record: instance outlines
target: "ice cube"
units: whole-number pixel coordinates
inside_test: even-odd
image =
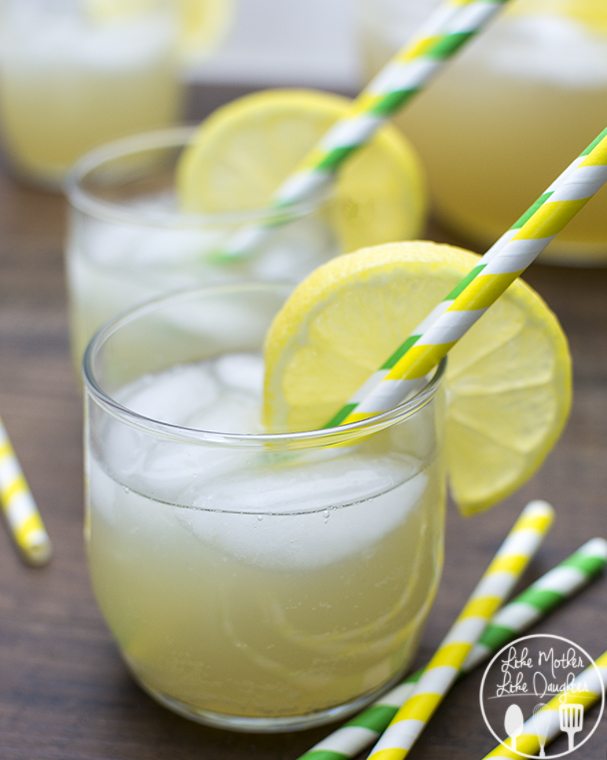
[[[140,432],[112,419],[105,447],[118,481],[155,501],[181,506],[166,506],[176,533],[184,529],[211,550],[229,554],[254,565],[298,570],[325,566],[373,548],[390,531],[412,519],[419,519],[419,506],[430,482],[418,459],[403,452],[387,451],[369,441],[353,447],[334,447],[324,450],[275,453],[265,448],[209,439],[185,443]],[[203,430],[242,433],[258,431],[259,402],[250,389],[259,383],[261,360],[255,356],[235,355],[197,365],[180,366],[133,383],[120,394],[129,407],[140,412]],[[244,388],[238,389],[228,383],[237,379]]]
[[[247,392],[257,399],[261,399],[263,387],[264,373],[264,364],[263,359],[259,354],[241,353],[235,353],[220,357],[214,364],[214,371],[219,381],[222,385]]]
[[[314,268],[338,253],[336,246],[331,237],[327,224],[322,220],[305,218],[286,227],[275,230],[274,235],[267,241],[259,252],[250,260],[251,274],[256,278],[263,280],[299,281]]]
[[[118,483],[106,473],[95,458],[88,453],[85,462],[85,473],[87,485],[88,500],[91,508],[104,517],[105,520],[110,523],[114,522],[118,516],[116,512],[120,497],[120,487]]]
[[[81,244],[90,260],[99,266],[118,268],[127,276],[129,271],[140,270],[142,277],[149,282],[166,277],[166,273],[170,268],[172,276],[176,277],[181,266],[204,265],[207,252],[216,248],[221,236],[216,232],[199,229],[187,229],[163,228],[157,225],[145,227],[145,217],[148,210],[145,206],[137,210],[141,217],[141,223],[129,225],[116,223],[111,225],[94,220],[89,221],[80,233],[85,236]],[[193,284],[192,270],[184,273],[189,284]]]
[[[127,386],[115,395],[117,400],[128,409],[146,417],[174,425],[187,426],[193,410],[197,411],[213,404],[218,396],[218,387],[208,367],[203,364],[176,367],[156,375],[143,377]],[[103,431],[103,449],[108,467],[117,479],[124,482],[135,476],[139,478],[150,467],[160,467],[158,460],[150,464],[151,453],[158,448],[163,451],[162,442],[149,433],[132,426],[120,418],[107,417]]]
[[[295,463],[266,467],[258,458],[256,466],[236,469],[230,478],[219,478],[199,484],[201,489],[193,503],[201,509],[179,509],[174,516],[201,540],[244,561],[261,566],[300,569],[328,565],[369,548],[413,513],[423,496],[428,482],[427,474],[419,471],[419,463],[406,456],[370,459],[351,453],[337,461],[333,456],[325,462],[301,466]]]
[[[210,361],[194,365],[180,366],[136,382],[126,391],[128,407],[146,415],[152,413],[164,421],[202,431],[224,432],[259,432],[259,403],[253,395],[233,390],[212,377],[216,362]],[[123,430],[121,439],[110,443],[115,452],[119,446],[123,473],[126,464],[132,482],[141,493],[175,504],[191,505],[194,495],[204,491],[208,482],[214,479],[220,482],[230,479],[240,468],[248,466],[252,454],[250,450],[206,440],[181,442],[148,436],[144,440],[137,431],[128,431],[128,441]],[[262,360],[258,359],[246,363],[249,367],[258,368]]]
[[[129,386],[117,395],[118,400],[129,409],[141,415],[170,424],[191,426],[189,422],[192,416],[205,409],[213,406],[219,396],[219,388],[208,365],[202,363],[198,364],[178,366],[164,372],[144,377]]]
[[[202,430],[226,433],[258,433],[262,432],[260,421],[259,403],[249,395],[235,391],[227,392],[223,391],[217,399],[216,403],[211,404],[191,415],[188,421],[189,426]]]
[[[193,445],[166,441],[159,442],[147,451],[139,473],[134,473],[131,481],[139,491],[146,494],[153,499],[159,499],[172,504],[189,506],[197,494],[208,489],[209,481],[221,481],[233,477],[241,467],[249,465],[250,452],[234,451],[221,444],[207,444]]]

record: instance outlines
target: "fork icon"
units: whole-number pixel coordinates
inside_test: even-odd
[[[561,704],[559,707],[559,712],[560,730],[568,735],[568,739],[569,751],[571,752],[575,747],[575,743],[574,738],[577,733],[581,732],[583,728],[584,708],[583,704],[570,703],[572,704]]]

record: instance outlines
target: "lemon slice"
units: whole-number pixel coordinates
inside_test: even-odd
[[[339,96],[322,92],[298,90],[275,90],[256,93],[237,100],[219,109],[201,125],[191,145],[182,156],[177,171],[177,190],[184,210],[191,212],[221,212],[259,209],[268,204],[275,192],[332,124],[348,112],[350,100]],[[336,229],[344,252],[366,245],[419,236],[424,223],[427,203],[425,187],[419,162],[411,146],[394,127],[384,126],[370,143],[350,158],[339,173],[332,207]]]
[[[476,254],[447,245],[414,241],[364,249],[345,257],[338,257],[315,271],[297,287],[275,319],[266,339],[265,358],[264,420],[270,429],[302,430],[322,427],[329,419],[478,261]],[[451,492],[464,515],[484,510],[512,493],[537,471],[563,429],[571,405],[571,361],[565,336],[554,314],[529,286],[518,279],[450,352],[446,377],[447,400],[446,449]]]
[[[196,63],[205,58],[223,41],[234,15],[234,0],[166,0],[166,7],[176,12],[180,31],[180,51],[185,64],[190,65]],[[90,18],[97,23],[105,23],[134,18],[160,10],[164,7],[158,0],[85,0],[85,7]]]

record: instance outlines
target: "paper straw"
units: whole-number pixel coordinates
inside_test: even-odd
[[[282,184],[271,201],[270,208],[281,210],[314,197],[321,190],[330,184],[335,174],[349,157],[368,142],[377,129],[399,110],[433,78],[464,44],[476,35],[509,0],[449,0],[432,14],[418,35],[398,52],[353,102],[348,114],[331,128],[300,165],[293,175]],[[284,215],[268,226],[248,227],[235,234],[215,257],[219,260],[241,259],[257,247],[273,227],[290,219]]]
[[[44,565],[51,557],[51,544],[39,512],[22,471],[2,420],[0,418],[0,498],[9,529],[17,546],[26,560],[33,565]]]
[[[513,640],[570,598],[601,573],[607,564],[607,540],[596,538],[589,541],[526,589],[511,602],[496,613],[465,661],[462,672],[467,673],[501,649],[509,641]],[[412,692],[424,669],[409,677],[402,683],[384,695],[368,708],[302,755],[297,760],[351,760],[377,740]]]
[[[473,269],[460,282],[326,425],[331,427],[361,420],[391,408],[401,402],[425,375],[435,366],[517,277],[521,275],[541,252],[607,181],[607,127],[555,181],[525,213],[487,252]]]
[[[574,680],[570,689],[550,700],[544,708],[536,713],[524,724],[522,734],[516,738],[516,743],[519,753],[515,752],[508,746],[501,744],[488,754],[482,760],[520,760],[522,753],[529,755],[537,755],[540,746],[537,735],[541,730],[542,735],[546,737],[546,745],[553,741],[561,735],[559,720],[559,707],[563,704],[582,703],[585,712],[598,701],[602,699],[607,681],[607,651],[595,661],[600,673],[591,665],[586,669]],[[508,745],[512,740],[508,739],[504,744]],[[548,716],[545,722],[541,719]]]
[[[408,699],[399,710],[369,756],[373,760],[403,760],[407,755],[457,678],[474,645],[478,642],[489,621],[509,595],[542,542],[553,521],[554,511],[547,502],[535,501],[526,506],[479,582],[465,606],[420,677]]]
[[[531,585],[511,602],[496,614],[468,659],[466,666],[471,669],[497,651],[518,634],[532,626],[578,592],[605,569],[607,565],[607,540],[597,537],[588,541],[576,551]]]

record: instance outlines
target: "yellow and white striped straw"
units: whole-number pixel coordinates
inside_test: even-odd
[[[373,134],[392,116],[427,86],[455,54],[486,26],[490,21],[510,0],[446,0],[429,17],[421,30],[403,46],[355,99],[347,115],[331,127],[293,173],[278,189],[272,199],[270,207],[279,211],[309,199],[331,184],[338,169],[359,149],[368,143]],[[253,252],[277,224],[289,222],[289,215],[284,213],[267,226],[250,226],[234,234],[216,256],[218,261],[237,260]]]
[[[571,165],[567,168],[508,231],[489,249],[479,262],[384,363],[325,426],[330,427],[362,420],[391,408],[401,402],[418,383],[445,355],[512,283],[526,270],[542,251],[607,181],[607,128],[605,128]]]
[[[589,541],[525,589],[497,612],[468,656],[462,670],[462,675],[469,672],[498,652],[504,645],[517,639],[526,629],[531,627],[576,594],[607,567],[607,540],[597,537]],[[412,692],[423,672],[423,668],[409,676],[401,683],[380,697],[373,703],[300,756],[296,760],[352,760],[368,747],[374,744]]]
[[[33,565],[43,565],[50,559],[52,551],[50,540],[37,507],[20,466],[4,425],[0,417],[0,497],[8,526],[16,544],[26,561]]]
[[[604,699],[607,680],[607,651],[595,661],[597,668],[591,665],[578,675],[567,690],[551,699],[547,704],[524,723],[521,735],[517,736],[516,742],[517,752],[510,747],[511,739],[506,740],[483,758],[483,760],[520,760],[521,756],[536,756],[540,748],[538,734],[545,738],[545,745],[549,744],[561,735],[559,716],[559,709],[561,705],[572,704],[582,704],[585,712],[597,702]]]
[[[457,678],[470,652],[480,638],[488,623],[512,591],[543,540],[554,519],[554,511],[550,505],[541,501],[533,501],[526,506],[492,561],[465,606],[427,666],[409,698],[397,713],[369,756],[370,760],[403,760],[407,755]]]

